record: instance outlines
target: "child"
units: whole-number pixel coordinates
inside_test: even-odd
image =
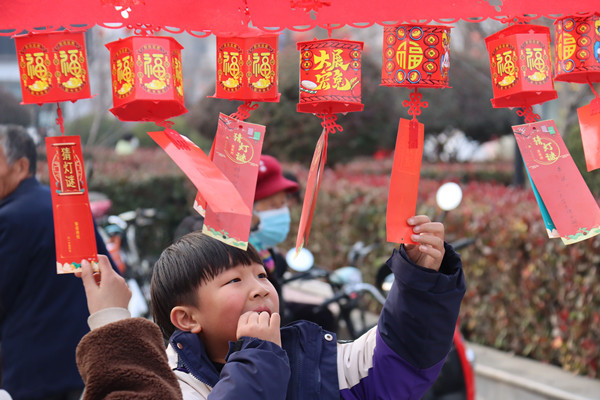
[[[415,216],[408,220],[414,227],[416,245],[406,245],[395,251],[387,262],[396,277],[377,326],[352,343],[336,343],[335,336],[313,323],[302,321],[279,328],[277,293],[266,278],[266,272],[256,251],[251,247],[245,252],[197,233],[188,234],[165,250],[155,266],[152,284],[152,300],[155,319],[169,343],[168,353],[169,363],[178,379],[185,399],[393,399],[420,399],[435,380],[449,351],[460,304],[465,288],[460,257],[444,241],[443,224],[430,222],[427,216]],[[131,328],[134,323],[126,320],[109,324],[90,333],[82,342],[78,351],[78,362],[91,354],[109,361],[117,356],[114,349],[102,351],[102,346],[93,346],[103,339],[109,343],[108,327],[119,326],[120,330]],[[121,357],[148,376],[166,375],[161,385],[172,388],[172,380],[163,363],[144,364],[144,358],[153,357],[143,351],[156,348],[156,337],[147,348],[134,348],[139,355],[135,360],[131,351]],[[79,364],[84,378],[103,374],[92,360]],[[84,282],[87,294],[97,295],[95,283],[88,277]],[[103,310],[91,316],[114,313],[106,305],[89,307]],[[109,382],[116,390],[122,386],[116,377]],[[140,340],[147,339],[150,333],[140,328]]]

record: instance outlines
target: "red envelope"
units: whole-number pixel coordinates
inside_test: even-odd
[[[600,112],[593,113],[593,104],[589,104],[578,109],[578,114],[582,141],[586,163],[587,169],[589,171],[600,168]]]
[[[80,263],[84,258],[94,264],[98,261],[93,221],[89,201],[87,186],[79,136],[46,137],[46,146],[52,196],[57,264],[57,274],[74,272],[81,267]]]
[[[214,212],[222,213],[251,214],[250,210],[235,187],[219,168],[205,155],[203,151],[187,138],[172,129],[166,129],[165,131],[147,132],[156,143],[160,145],[174,162],[178,165],[199,191],[201,195],[211,206]]]
[[[324,129],[316,145],[307,180],[307,184],[305,194],[296,243],[296,255],[301,248],[307,244],[315,208],[324,167],[326,162],[327,154],[327,144],[328,132]]]
[[[562,240],[566,244],[572,244],[592,237],[600,233],[600,209],[596,201],[582,177],[566,147],[553,121],[547,120],[513,127],[514,134],[528,171],[535,185]]]
[[[216,167],[220,169],[235,187],[241,196],[250,211],[253,207],[255,190],[265,130],[265,126],[250,123],[235,119],[220,113],[217,131],[211,152],[211,157]],[[228,244],[246,250],[251,226],[252,214],[218,213],[214,211],[212,203],[207,201],[206,212],[203,229],[204,233]]]
[[[386,220],[387,242],[417,244],[411,238],[413,227],[407,224],[407,219],[415,215],[422,158],[424,137],[424,126],[415,119],[411,120],[400,119],[397,137],[388,198]]]

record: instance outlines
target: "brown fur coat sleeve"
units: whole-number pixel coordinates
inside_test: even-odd
[[[77,348],[77,364],[85,385],[84,400],[107,399],[111,400],[128,399],[158,399],[163,400],[182,399],[180,388],[176,377],[169,367],[165,350],[159,328],[153,322],[140,318],[129,318],[106,325],[92,331],[83,337]]]

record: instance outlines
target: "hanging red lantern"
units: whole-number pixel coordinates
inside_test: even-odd
[[[267,34],[257,30],[249,30],[245,32],[233,35],[217,35],[217,64],[216,93],[211,97],[245,101],[238,108],[237,112],[231,115],[234,119],[245,120],[250,116],[250,112],[258,107],[258,104],[251,105],[252,102],[279,102],[280,96],[278,89],[278,40],[279,34]]]
[[[146,36],[133,36],[106,44],[110,52],[113,99],[113,107],[110,111],[118,118],[123,121],[161,121],[188,112],[184,105],[183,76],[182,72],[181,53],[182,46],[174,39],[170,37]]]
[[[252,31],[242,34],[230,36],[217,35],[217,67],[216,90],[214,97],[219,98],[233,100],[269,102],[278,102],[280,97],[278,90],[278,34],[267,34]]]
[[[63,31],[65,32],[31,33],[14,37],[16,46],[23,99],[23,104],[37,104],[68,101],[74,101],[90,97],[90,91],[84,31]]]
[[[408,87],[444,88],[449,87],[448,83],[450,40],[450,31],[451,27],[430,25],[423,26],[413,25],[384,26],[383,61],[381,85],[385,86]]]
[[[299,112],[313,113],[322,120],[323,129],[315,149],[308,176],[296,244],[296,251],[307,244],[324,166],[327,158],[327,150],[328,134],[344,130],[337,122],[335,113],[343,113],[363,110],[364,106],[361,102],[361,58],[363,46],[362,42],[334,39],[317,40],[297,43],[297,47],[300,52],[300,93],[297,108]]]
[[[556,56],[555,73],[556,73],[555,80],[578,83],[600,82],[600,13],[592,13],[591,15],[583,16],[570,16],[555,20],[555,52]]]
[[[493,107],[527,107],[557,98],[557,93],[554,89],[550,58],[550,35],[548,27],[526,24],[516,24],[508,27],[490,36],[485,39],[490,61],[494,98],[491,100]]]
[[[396,243],[416,243],[411,239],[412,227],[407,224],[408,218],[415,214],[424,141],[424,125],[417,120],[417,116],[421,114],[421,109],[428,107],[428,102],[421,101],[422,95],[417,88],[449,88],[450,46],[450,26],[400,24],[384,27],[383,44],[383,60],[381,86],[408,87],[415,89],[410,95],[410,101],[405,100],[402,105],[409,108],[408,113],[413,116],[412,120],[400,119],[396,140],[393,165],[391,174],[386,215],[386,232],[388,241]]]
[[[362,111],[364,106],[361,102],[361,58],[363,46],[362,42],[334,39],[324,39],[297,43],[300,54],[300,96],[297,112],[333,114],[358,111]]]

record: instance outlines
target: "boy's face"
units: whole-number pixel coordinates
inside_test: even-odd
[[[239,265],[221,273],[212,280],[201,284],[197,291],[197,305],[194,311],[202,327],[200,335],[205,344],[210,356],[213,360],[225,357],[229,347],[228,341],[237,341],[236,332],[240,316],[249,311],[274,313],[279,311],[279,300],[276,290],[267,278],[266,270],[262,264],[253,263],[249,266]]]

